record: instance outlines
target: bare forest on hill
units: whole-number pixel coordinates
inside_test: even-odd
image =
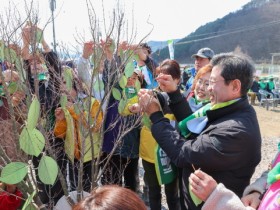
[[[209,47],[214,50],[215,53],[234,51],[236,48],[240,48],[243,52],[250,56],[257,63],[271,63],[271,53],[276,53],[280,52],[280,2],[279,0],[253,0],[242,7],[242,9],[231,13],[215,21],[206,24],[200,27],[192,33],[175,43],[175,59],[181,63],[192,63],[191,56],[193,54],[203,47]],[[167,47],[157,51],[152,56],[159,61],[163,60],[170,55]],[[182,26],[180,27],[187,27],[187,22],[192,20],[187,19],[181,22]],[[280,62],[279,56],[274,62],[276,63]]]

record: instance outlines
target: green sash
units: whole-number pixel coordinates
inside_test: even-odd
[[[230,101],[221,103],[213,105],[212,107],[210,103],[209,103],[202,107],[186,118],[184,120],[180,121],[178,125],[181,135],[185,137],[186,139],[191,133],[188,124],[193,124],[192,127],[198,126],[202,127],[198,130],[203,130],[203,129],[206,125],[207,121],[206,112],[209,110],[213,110],[225,107],[230,105],[234,103],[237,100],[232,100]],[[193,120],[197,118],[200,118],[200,120]]]
[[[168,184],[172,182],[177,176],[177,171],[176,166],[172,163],[170,159],[164,151],[160,148],[158,144],[157,143],[155,150],[155,165],[156,173],[159,184],[160,185],[164,184]]]

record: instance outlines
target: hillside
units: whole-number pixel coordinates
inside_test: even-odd
[[[254,0],[243,6],[242,9],[227,15],[222,18],[212,22],[210,22],[200,27],[194,32],[190,34],[186,37],[178,41],[175,45],[175,59],[182,63],[192,63],[191,56],[194,53],[199,49],[203,47],[211,47],[216,53],[233,51],[237,48],[241,50],[253,58],[257,62],[264,62],[269,63],[271,59],[271,53],[280,52],[280,0]],[[159,61],[169,57],[168,47],[162,49],[157,51],[153,54],[154,58]],[[183,21],[182,27],[186,27],[187,23]]]
[[[155,51],[160,50],[168,46],[167,41],[149,41],[148,44],[151,48],[152,50],[152,52],[157,52]],[[174,41],[173,39],[174,43],[175,43],[179,41],[179,39],[175,39]]]

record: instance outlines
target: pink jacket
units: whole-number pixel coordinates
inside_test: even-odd
[[[254,208],[250,207],[245,207],[238,196],[231,191],[227,189],[224,185],[220,183],[211,194],[204,204],[202,208],[202,210],[249,210],[255,210]],[[264,172],[260,178],[259,178],[253,183],[246,187],[244,191],[243,196],[250,194],[252,191],[256,191],[261,193],[261,194],[265,191],[267,175],[267,172]]]

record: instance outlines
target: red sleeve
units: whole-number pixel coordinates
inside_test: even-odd
[[[5,192],[0,193],[0,204],[1,210],[16,210],[21,206],[22,200],[22,193],[17,189],[14,195],[9,195]]]

